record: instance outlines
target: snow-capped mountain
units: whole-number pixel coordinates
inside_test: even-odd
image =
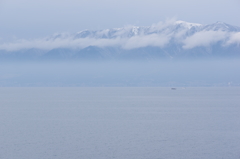
[[[217,22],[212,24],[206,25],[181,21],[169,21],[165,22],[161,22],[148,26],[126,26],[122,28],[117,28],[101,30],[84,30],[73,34],[61,33],[41,39],[27,40],[20,40],[10,43],[4,43],[0,44],[0,58],[3,59],[130,59],[140,58],[147,59],[170,58],[198,57],[231,56],[235,57],[240,55],[240,27],[234,26],[221,22]]]

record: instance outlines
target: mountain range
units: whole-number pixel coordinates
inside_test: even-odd
[[[21,39],[11,42],[0,44],[0,60],[67,60],[71,59],[82,60],[117,59],[168,59],[191,58],[214,57],[240,57],[240,27],[235,26],[222,22],[218,22],[206,25],[181,21],[167,21],[158,23],[150,26],[126,26],[121,28],[117,28],[100,30],[85,30],[75,33],[65,33],[55,34],[44,38],[34,39]]]

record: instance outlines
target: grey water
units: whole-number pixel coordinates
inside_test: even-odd
[[[137,87],[133,88],[129,87],[111,87],[105,88],[98,87],[50,88],[27,88],[21,87],[17,88],[1,87],[0,93],[0,158],[5,159],[41,159],[45,158],[54,159],[113,159],[166,159],[199,159],[206,158],[217,159],[221,158],[226,159],[240,159],[240,87],[207,87],[195,88],[189,87],[185,88],[177,87],[176,90],[166,87]]]

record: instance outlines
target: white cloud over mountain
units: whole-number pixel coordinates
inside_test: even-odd
[[[227,44],[235,44],[233,43],[240,45],[240,32],[235,33],[231,34],[230,38],[229,39],[226,43]]]
[[[0,50],[15,51],[25,49],[38,48],[36,49],[51,50],[57,48],[67,48],[80,49],[85,48],[89,46],[94,46],[103,48],[106,47],[119,47],[127,50],[151,46],[162,48],[167,47],[167,45],[172,44],[181,46],[182,49],[191,49],[197,47],[207,47],[216,43],[221,42],[223,46],[227,46],[231,44],[240,44],[240,27],[233,27],[224,23],[217,23],[209,25],[204,25],[180,21],[176,21],[170,20],[171,21],[161,22],[148,27],[143,27],[129,26],[122,28],[109,29],[97,31],[82,31],[76,34],[58,34],[46,38],[38,39],[34,39],[28,40],[24,39],[9,43],[4,43],[0,44]]]
[[[215,43],[219,41],[225,40],[229,38],[229,34],[228,32],[220,31],[200,31],[202,32],[198,32],[187,38],[183,40],[184,45],[183,46],[184,49],[189,49],[200,46],[205,46],[205,47]]]
[[[150,46],[163,47],[167,44],[169,43],[170,37],[171,36],[167,35],[161,34],[162,35],[156,34],[149,34],[151,35],[135,36],[134,36],[130,38],[125,40],[125,43],[121,46],[125,49],[132,49],[144,47]]]

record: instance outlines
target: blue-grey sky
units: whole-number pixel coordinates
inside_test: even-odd
[[[78,0],[0,0],[0,35],[1,41],[5,41],[16,38],[38,38],[60,32],[71,32],[71,33],[87,29],[101,29],[118,27],[122,27],[128,25],[136,25],[147,26],[157,22],[166,20],[168,18],[174,18],[185,21],[205,24],[209,24],[218,21],[222,21],[234,25],[240,26],[240,20],[238,15],[240,15],[240,0],[179,0],[166,0],[162,1],[156,0]]]

